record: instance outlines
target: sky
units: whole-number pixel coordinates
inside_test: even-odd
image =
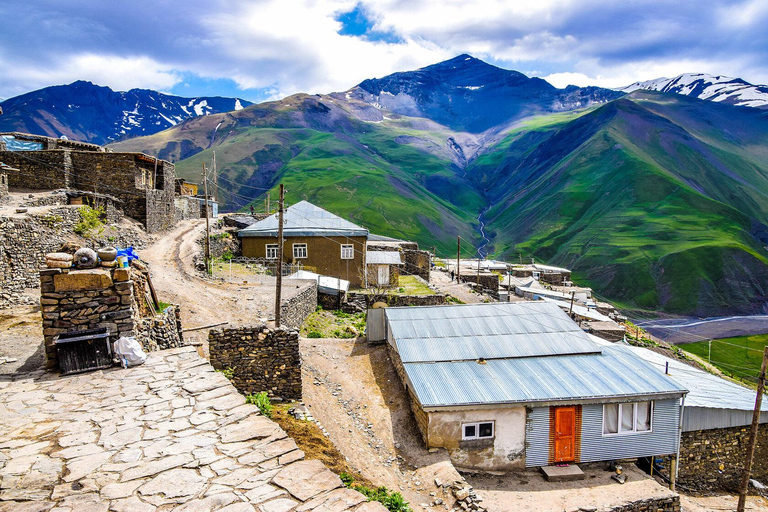
[[[768,84],[768,0],[694,0],[617,2],[613,0],[138,0],[124,1],[82,0],[3,0],[0,4],[0,70],[0,98],[7,98],[44,87],[84,80],[116,89],[147,88],[184,96],[234,96],[256,102],[278,99],[297,92],[322,93],[347,90],[365,79],[423,67],[466,53],[497,66],[544,78],[559,88],[569,84],[620,87],[637,81],[695,72],[739,77],[756,84]]]

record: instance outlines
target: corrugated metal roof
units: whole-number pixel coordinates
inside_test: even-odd
[[[296,236],[360,236],[367,237],[369,231],[306,201],[302,201],[286,209],[283,216],[284,220],[283,231],[285,237]],[[250,237],[277,236],[278,228],[278,215],[275,214],[238,232],[239,237]]]
[[[617,347],[604,347],[602,354],[588,354],[564,356],[489,360],[482,364],[472,361],[429,363],[404,363],[405,373],[422,407],[433,407],[512,403],[527,403],[678,394],[686,393],[686,389],[675,380],[642,359]]]
[[[402,362],[426,362],[528,357],[600,352],[600,348],[571,320],[554,304],[542,302],[479,304],[455,306],[440,306],[413,308],[387,308],[386,313],[388,324]]]
[[[366,251],[366,264],[398,265],[402,264],[402,254],[398,251]]]
[[[753,410],[755,403],[755,391],[748,388],[722,378],[645,348],[628,346],[622,343],[614,345],[618,348],[629,352],[651,364],[663,372],[668,362],[671,377],[690,390],[686,398],[686,407],[696,407],[737,410]],[[763,400],[761,411],[768,411],[768,400]],[[604,344],[610,342],[600,340]]]
[[[562,301],[545,297],[543,297],[543,301],[557,304],[562,309],[572,309],[575,314],[592,320],[604,322],[614,322],[611,318],[598,312],[596,309],[579,305],[575,303],[571,306],[570,301]]]

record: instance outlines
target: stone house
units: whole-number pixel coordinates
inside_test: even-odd
[[[366,243],[369,233],[367,229],[363,228],[306,201],[301,201],[285,210],[283,231],[284,243],[283,264],[301,264],[304,269],[326,276],[343,279],[358,287],[364,285],[364,274]],[[278,255],[278,214],[274,214],[239,231],[237,236],[241,239],[243,256],[277,262]]]
[[[0,160],[18,170],[8,173],[8,187],[38,190],[70,189],[112,196],[119,200],[125,214],[142,223],[150,233],[162,231],[172,226],[175,222],[174,194],[175,182],[175,169],[172,163],[140,153],[118,153],[97,145],[47,137],[16,133],[0,133]]]
[[[398,286],[400,271],[403,265],[402,256],[401,252],[397,251],[369,251],[366,252],[366,261],[367,281],[369,286],[388,287]]]
[[[687,390],[661,369],[630,353],[625,346],[600,346],[553,303],[523,302],[421,307],[385,308],[384,327],[391,358],[408,394],[418,427],[428,448],[441,447],[447,449],[455,466],[468,469],[499,470],[644,457],[676,455],[679,447],[680,403]]]

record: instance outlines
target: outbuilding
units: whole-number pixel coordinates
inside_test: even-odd
[[[445,447],[458,468],[497,470],[677,454],[680,431],[680,403],[687,390],[662,370],[632,353],[626,346],[599,346],[555,304],[544,302],[522,302],[399,308],[387,308],[384,313],[385,333],[393,363],[407,390],[417,423],[427,448]]]

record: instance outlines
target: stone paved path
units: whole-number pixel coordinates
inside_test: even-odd
[[[143,512],[164,511],[281,512],[319,510],[328,511],[385,512],[380,503],[367,503],[361,494],[344,488],[339,478],[318,461],[304,459],[304,454],[276,423],[261,415],[257,407],[248,404],[223,375],[217,372],[190,347],[151,353],[145,365],[125,370],[114,369],[64,377],[39,373],[22,378],[0,380],[0,511],[49,512]]]

